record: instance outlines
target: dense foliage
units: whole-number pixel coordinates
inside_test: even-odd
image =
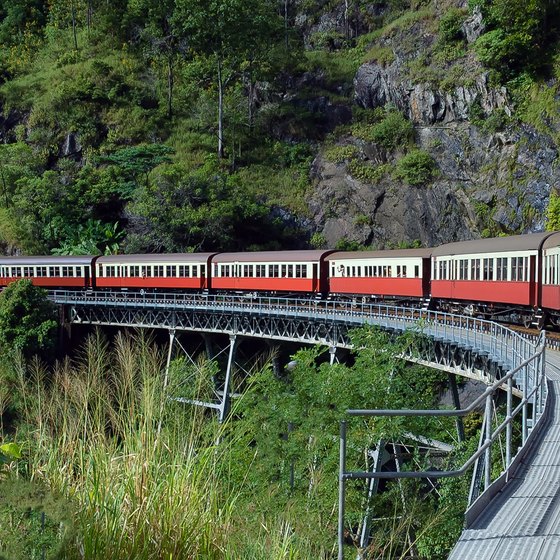
[[[550,0],[511,3],[504,0],[470,0],[469,11],[481,10],[485,30],[474,44],[467,44],[463,25],[470,12],[460,4],[400,0],[321,3],[271,0],[229,1],[173,0],[130,0],[126,2],[51,0],[0,1],[0,96],[2,110],[0,156],[0,243],[4,251],[30,253],[98,253],[139,250],[244,249],[310,246],[312,230],[309,221],[310,162],[323,146],[351,130],[355,138],[381,148],[386,154],[372,163],[356,156],[345,160],[350,174],[367,185],[383,181],[428,185],[435,177],[415,151],[413,168],[403,169],[408,160],[397,163],[401,155],[413,149],[419,132],[391,103],[367,116],[352,108],[352,81],[361,62],[374,60],[383,65],[396,60],[387,38],[402,40],[404,50],[419,21],[435,34],[425,53],[406,55],[402,65],[412,83],[431,83],[448,92],[472,78],[463,73],[463,63],[472,53],[493,71],[495,81],[507,82],[519,109],[517,116],[554,135],[557,106],[553,83],[543,81],[557,74],[558,5]],[[508,124],[499,116],[482,114],[475,124],[490,133]],[[189,203],[180,209],[183,194]]]
[[[34,361],[25,363],[16,355],[0,359],[0,388],[9,386],[8,399],[0,399],[0,419],[7,408],[13,417],[6,447],[1,447],[0,484],[6,484],[0,500],[0,554],[73,558],[193,558],[269,560],[292,558],[328,560],[335,554],[337,511],[338,427],[346,408],[366,406],[426,407],[434,404],[441,380],[438,372],[408,366],[395,355],[405,347],[419,343],[416,335],[393,340],[381,332],[365,329],[355,332],[353,342],[361,347],[354,355],[354,366],[327,364],[320,349],[297,352],[295,368],[278,379],[267,366],[244,379],[249,388],[234,402],[229,422],[220,425],[203,410],[165,397],[176,396],[206,400],[211,398],[212,379],[218,372],[216,364],[202,361],[194,364],[181,357],[173,361],[167,386],[161,374],[166,353],[143,336],[117,336],[111,347],[99,333],[89,337],[76,358],[57,365],[51,373]],[[413,548],[418,558],[443,558],[461,528],[467,478],[429,487],[422,483],[388,483],[372,503],[377,520],[368,558],[405,558]],[[355,419],[349,423],[348,468],[371,468],[370,451],[380,445],[406,443],[414,447],[413,433],[454,443],[454,424],[440,421],[369,421]],[[350,544],[363,517],[367,487],[358,481],[348,485],[346,526]],[[459,447],[457,454],[446,459],[411,453],[402,468],[416,468],[414,463],[442,467],[462,459],[466,450]],[[356,546],[348,544],[346,558],[356,558]],[[0,443],[5,437],[0,426]]]
[[[4,288],[0,294],[0,343],[4,352],[19,351],[29,357],[40,352],[46,357],[54,348],[58,323],[56,319],[56,308],[47,298],[44,290],[33,285],[30,280],[19,280]]]

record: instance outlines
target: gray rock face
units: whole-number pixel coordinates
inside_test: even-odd
[[[400,78],[400,67],[398,61],[386,68],[374,62],[362,65],[358,70],[354,81],[355,93],[355,101],[364,108],[374,108],[391,103],[416,123],[425,125],[467,120],[470,106],[477,100],[486,116],[499,108],[503,109],[507,114],[511,114],[505,88],[496,89],[489,87],[487,74],[482,74],[476,77],[472,85],[466,86],[458,86],[452,91],[441,91],[426,84],[410,84]]]
[[[401,241],[419,241],[424,245],[431,246],[452,241],[504,233],[542,231],[545,225],[544,219],[552,186],[560,184],[560,168],[556,165],[559,151],[551,139],[525,126],[515,131],[487,134],[465,121],[441,126],[417,126],[415,143],[433,157],[439,172],[430,184],[415,187],[404,184],[389,171],[376,185],[366,184],[353,177],[347,164],[334,164],[320,154],[314,162],[312,172],[316,187],[309,203],[315,223],[315,229],[323,233],[329,246],[335,246],[341,238],[368,246],[387,247]],[[373,144],[347,137],[340,141],[342,145],[351,144],[357,147],[363,163],[374,166],[388,162],[392,167],[400,154],[390,154]]]
[[[464,206],[461,193],[455,188],[443,182],[429,189],[393,184],[389,178],[376,185],[365,184],[352,177],[344,164],[335,164],[320,156],[314,161],[313,168],[316,186],[309,205],[318,229],[322,231],[328,246],[333,247],[343,238],[369,246],[385,247],[398,240],[418,240],[425,245],[435,245],[451,239],[468,239],[472,237],[468,209]]]
[[[82,153],[82,148],[81,144],[79,140],[79,135],[73,132],[69,132],[66,136],[62,145],[61,150],[61,156],[64,157],[78,156]]]
[[[482,15],[480,9],[477,5],[473,10],[473,12],[463,23],[461,29],[465,37],[470,44],[477,40],[480,35],[485,32],[485,26],[483,22]]]

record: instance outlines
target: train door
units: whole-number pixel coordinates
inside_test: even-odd
[[[90,287],[90,266],[88,265],[84,265],[83,270],[84,268],[84,287],[86,288]]]
[[[540,304],[540,297],[539,288],[541,281],[540,267],[537,267],[537,256],[532,254],[529,258],[529,271],[528,269],[529,277],[528,279],[529,283],[529,305],[533,307],[538,307]]]
[[[313,263],[312,266],[312,291],[316,293],[320,291],[319,280],[319,270],[318,263]]]
[[[205,289],[207,288],[206,281],[206,264],[201,264],[200,267],[200,287],[201,289]]]
[[[430,281],[432,268],[431,265],[431,258],[422,258],[422,287],[423,297],[430,297],[430,286],[431,282]]]

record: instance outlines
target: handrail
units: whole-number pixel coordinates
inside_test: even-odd
[[[525,452],[525,447],[529,438],[528,420],[529,414],[528,406],[533,400],[533,421],[532,430],[536,429],[544,415],[547,398],[546,389],[545,363],[546,333],[542,331],[532,354],[490,386],[466,408],[457,410],[426,409],[422,410],[399,409],[395,410],[384,409],[370,410],[350,409],[345,412],[349,417],[424,417],[428,416],[445,417],[462,417],[473,411],[485,401],[485,436],[478,448],[458,469],[443,471],[408,471],[382,472],[346,471],[346,438],[347,420],[340,421],[339,492],[338,547],[338,559],[343,560],[344,519],[345,511],[345,485],[347,480],[358,479],[382,479],[443,478],[461,476],[484,454],[485,458],[484,473],[484,491],[476,499],[481,498],[491,487],[491,447],[501,433],[506,429],[506,453],[504,474],[509,475],[517,456]],[[492,431],[491,419],[493,395],[507,382],[506,418]],[[512,440],[512,421],[522,413],[522,444],[516,456],[512,458],[511,450]],[[523,395],[518,405],[512,410],[512,396],[514,375],[523,372]],[[528,369],[536,362],[535,374],[531,380]],[[472,494],[469,498],[469,508],[475,501]]]

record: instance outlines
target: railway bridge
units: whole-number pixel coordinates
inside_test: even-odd
[[[466,517],[466,528],[450,557],[454,560],[465,558],[511,559],[526,556],[530,558],[556,558],[560,537],[560,437],[554,433],[560,420],[560,409],[556,397],[560,384],[560,359],[554,351],[545,352],[544,335],[537,341],[531,341],[504,326],[485,321],[424,310],[414,310],[355,301],[346,302],[264,297],[255,294],[225,295],[123,292],[82,292],[55,290],[49,293],[51,299],[62,308],[66,322],[77,324],[164,329],[169,332],[168,366],[177,331],[185,331],[228,335],[228,357],[223,386],[216,393],[216,402],[194,403],[216,409],[221,420],[225,418],[229,405],[231,376],[234,368],[236,347],[241,338],[257,338],[328,346],[332,363],[336,360],[338,349],[350,347],[349,330],[366,323],[397,333],[412,329],[422,334],[422,344],[403,358],[448,372],[484,381],[489,387],[473,405],[484,405],[485,417],[479,447],[464,465],[455,471],[419,472],[347,472],[345,468],[345,420],[341,425],[339,529],[339,558],[343,558],[344,490],[348,481],[355,478],[369,479],[456,476],[472,470],[473,478]],[[457,410],[421,411],[348,411],[348,419],[362,415],[431,415],[464,416],[470,409],[461,410],[457,402]],[[507,393],[506,419],[498,426],[492,426],[492,400],[499,390]],[[502,475],[492,481],[492,450],[506,437]],[[516,420],[521,424],[522,444],[519,449],[512,449],[512,426]]]

